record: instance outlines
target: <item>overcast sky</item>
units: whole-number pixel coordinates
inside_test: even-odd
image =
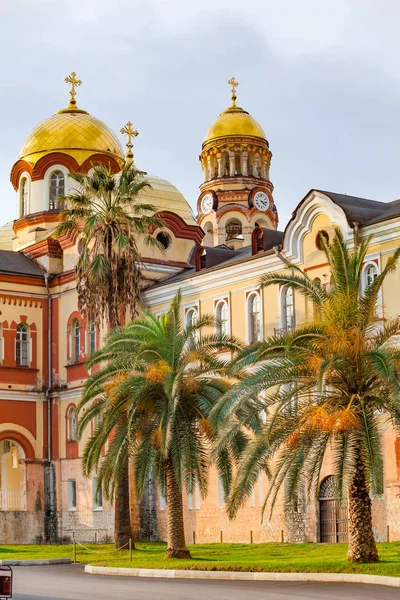
[[[201,176],[198,158],[205,132],[217,115],[230,104],[229,79],[233,74],[240,83],[237,103],[250,112],[265,130],[273,155],[271,173],[282,230],[295,206],[311,187],[387,201],[400,197],[399,141],[400,135],[400,3],[393,0],[201,0],[0,0],[0,186],[1,222],[16,217],[16,200],[8,175],[27,134],[36,124],[67,105],[69,91],[63,80],[73,69],[84,82],[77,97],[78,105],[105,122],[116,132],[130,119],[140,132],[134,148],[137,166],[174,183],[195,208]]]

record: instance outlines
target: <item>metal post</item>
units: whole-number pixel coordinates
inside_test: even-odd
[[[250,534],[250,544],[253,544],[253,532],[251,529]]]
[[[77,562],[76,557],[76,541],[74,537],[73,542],[73,562],[75,563]]]
[[[281,543],[285,542],[284,541],[284,530],[281,530]]]
[[[94,538],[95,544],[97,544],[97,531],[95,531],[94,536],[95,540]]]
[[[131,563],[132,561],[132,538],[129,538],[129,559]]]
[[[193,545],[197,544],[196,543],[196,533],[197,532],[193,531]]]
[[[223,541],[223,532],[221,529],[220,534],[220,542],[222,545]]]
[[[390,540],[390,536],[389,525],[387,525],[387,542],[391,541]]]

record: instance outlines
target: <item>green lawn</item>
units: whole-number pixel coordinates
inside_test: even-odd
[[[113,545],[90,545],[90,553],[78,546],[77,559],[80,562],[106,566],[148,568],[212,570],[291,572],[342,572],[400,576],[400,543],[390,543],[378,544],[381,563],[369,565],[354,565],[346,561],[347,546],[343,544],[331,545],[307,544],[280,544],[276,543],[258,544],[211,544],[190,546],[193,560],[164,559],[166,545],[162,543],[138,543],[133,553],[133,559],[130,563],[128,551],[112,552]],[[20,546],[0,546],[0,559],[35,559],[72,557],[73,550],[71,545],[48,546],[44,545],[22,545]]]

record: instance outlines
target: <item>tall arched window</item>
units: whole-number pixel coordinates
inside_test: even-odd
[[[16,335],[16,364],[19,366],[29,366],[29,330],[26,324],[21,323],[17,326]]]
[[[217,303],[215,314],[217,321],[217,331],[218,335],[225,336],[223,335],[228,335],[229,331],[228,314],[228,306],[225,300],[223,300]]]
[[[71,332],[71,339],[72,343],[71,350],[71,357],[73,362],[78,362],[80,359],[80,326],[79,322],[76,318],[72,323]]]
[[[76,441],[77,439],[77,416],[76,409],[73,405],[68,409],[67,416],[67,441]]]
[[[251,344],[256,342],[260,340],[261,325],[260,324],[260,297],[258,293],[254,293],[249,296],[248,301],[248,310],[249,332],[249,343]]]
[[[378,275],[378,273],[376,265],[368,265],[365,271],[365,287],[369,287],[371,285]]]
[[[21,182],[20,189],[20,216],[22,217],[28,214],[29,189],[27,177],[24,177]]]
[[[96,350],[96,326],[94,317],[91,317],[89,325],[89,344],[90,354],[93,354]]]
[[[51,174],[50,178],[49,197],[49,206],[50,210],[55,209],[62,208],[65,191],[65,179],[64,174],[60,171],[56,171]]]
[[[197,322],[198,318],[198,313],[196,308],[192,307],[187,310],[185,317],[185,324],[187,328],[194,326]],[[188,341],[189,345],[193,346],[196,341],[197,335],[194,331],[190,337]]]
[[[288,287],[284,289],[283,306],[284,327],[289,330],[295,328],[295,316],[294,297],[294,293],[292,287]]]

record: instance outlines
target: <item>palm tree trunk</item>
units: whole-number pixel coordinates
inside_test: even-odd
[[[121,548],[129,543],[129,539],[133,539],[130,517],[129,480],[129,462],[127,462],[124,472],[119,481],[117,487],[114,505],[115,516],[114,531],[115,549]],[[134,547],[133,540],[132,542],[132,547]]]
[[[355,473],[349,491],[349,529],[348,534],[349,538],[347,559],[353,562],[371,563],[378,562],[379,558],[372,528],[372,520],[371,501],[366,482],[366,471],[360,450],[358,450],[355,463]]]
[[[168,547],[165,555],[170,558],[191,558],[190,553],[186,546],[185,541],[183,511],[182,492],[176,479],[173,467],[170,460],[166,470],[166,482],[168,533]]]

